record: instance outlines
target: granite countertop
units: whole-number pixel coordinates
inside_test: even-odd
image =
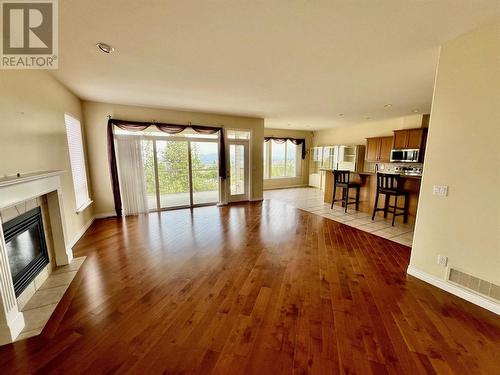
[[[399,175],[403,178],[408,178],[421,179],[422,176],[420,175],[411,174],[399,173]],[[376,175],[376,172],[355,171],[351,173],[353,173],[361,175],[365,175],[374,176]],[[396,174],[398,173],[393,173]],[[389,171],[388,173],[390,173]]]
[[[369,176],[375,176],[376,174],[375,172],[363,171],[353,171],[352,173],[360,175]],[[421,179],[422,176],[420,175],[408,174],[400,173],[400,176],[403,178],[408,178]],[[319,169],[322,171],[332,171],[332,169],[322,168]]]

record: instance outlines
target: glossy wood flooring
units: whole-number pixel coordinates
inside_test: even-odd
[[[96,221],[75,248],[75,255],[88,257],[41,335],[0,348],[0,373],[5,374],[114,374],[198,373],[239,374],[337,374],[498,374],[500,366],[500,322],[497,316],[405,274],[411,252],[407,247],[336,222],[292,207],[283,202],[268,200],[261,203],[244,204],[221,208],[211,207],[174,211],[120,220],[112,219]]]

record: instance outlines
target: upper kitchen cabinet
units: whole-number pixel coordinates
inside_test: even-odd
[[[336,168],[337,156],[337,154],[335,146],[326,146],[324,147],[323,148],[323,154],[322,163],[321,167],[325,169],[332,169]]]
[[[424,137],[426,133],[426,129],[410,129],[408,132],[408,137],[407,148],[412,149],[418,149],[422,148]]]
[[[323,147],[312,147],[310,150],[310,154],[309,177],[309,185],[315,187],[319,188],[321,185],[321,172],[320,170],[322,166],[323,156]]]
[[[378,161],[378,157],[380,145],[380,138],[367,138],[367,143],[366,150],[365,159],[370,162],[374,161]]]
[[[426,134],[426,129],[422,128],[413,129],[397,130],[394,131],[393,149],[419,149],[423,148],[424,143]]]
[[[381,137],[381,144],[379,157],[379,161],[384,162],[389,162],[390,160],[391,153],[393,140],[393,137]]]
[[[393,141],[393,137],[377,137],[375,138],[367,138],[366,157],[365,156],[366,161],[371,162],[389,162]]]
[[[408,131],[406,130],[397,130],[399,131],[394,131],[393,144],[393,148],[396,149],[402,149],[406,148],[408,136]]]

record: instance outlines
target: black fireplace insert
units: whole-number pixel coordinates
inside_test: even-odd
[[[40,207],[37,207],[3,224],[3,228],[8,257],[10,268],[12,275],[15,293],[16,297],[20,295],[24,290],[38,274],[49,262]]]

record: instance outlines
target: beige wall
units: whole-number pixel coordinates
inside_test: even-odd
[[[309,131],[278,129],[273,129],[267,128],[263,130],[265,136],[287,137],[294,138],[302,138],[306,139],[306,156],[304,160],[302,160],[302,168],[301,175],[294,178],[266,179],[264,181],[264,189],[274,189],[298,186],[308,186],[309,156],[309,149],[312,145],[313,132]]]
[[[66,170],[62,178],[62,185],[65,214],[69,239],[71,241],[75,239],[92,217],[92,207],[87,208],[83,213],[75,214],[76,206],[67,143],[64,116],[66,112],[80,119],[82,118],[81,104],[78,98],[69,91],[45,71],[24,70],[20,71],[0,71],[0,176],[10,175],[32,171],[53,170]]]
[[[419,128],[422,124],[422,115],[414,115],[378,121],[372,121],[341,127],[326,130],[322,130],[314,132],[314,137],[313,142],[314,146],[341,145],[339,144],[356,145],[366,145],[366,138],[382,136],[393,136],[393,130],[412,128]]]
[[[445,278],[446,268],[436,264],[437,254],[448,256],[450,265],[483,279],[500,284],[500,88],[500,22],[493,26],[485,27],[464,35],[442,46],[438,67],[429,131],[426,156],[411,261],[411,266],[438,278]],[[448,197],[432,196],[433,185],[449,185]]]
[[[106,137],[107,118],[108,114],[115,118],[130,120],[145,121],[154,120],[160,122],[166,122],[184,124],[191,122],[195,124],[217,126],[222,126],[226,129],[248,129],[252,131],[251,160],[251,190],[250,199],[255,200],[262,199],[263,185],[263,145],[264,123],[263,119],[231,116],[154,108],[90,102],[83,102],[83,109],[86,126],[86,133],[91,177],[93,189],[96,215],[109,215],[114,213],[114,206],[108,165]],[[221,192],[225,193],[224,186]]]

